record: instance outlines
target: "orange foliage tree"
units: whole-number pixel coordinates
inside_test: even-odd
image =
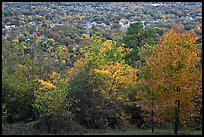
[[[158,45],[152,47],[151,55],[145,56],[145,62],[143,67],[145,71],[146,75],[142,75],[141,82],[145,88],[143,88],[143,91],[139,93],[141,101],[140,100],[140,105],[146,112],[155,111],[155,121],[162,121],[166,120],[173,121],[175,116],[174,114],[175,104],[175,100],[180,100],[180,113],[179,111],[181,125],[192,120],[194,116],[199,115],[200,112],[196,111],[198,107],[201,111],[202,99],[202,90],[201,77],[202,73],[201,66],[201,59],[200,57],[201,51],[195,43],[198,37],[190,31],[179,31],[181,26],[178,25],[167,31],[163,36],[160,41]]]

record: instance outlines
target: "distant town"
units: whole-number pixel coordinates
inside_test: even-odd
[[[39,36],[45,39],[54,37],[49,33],[58,33],[62,38],[67,37],[71,40],[65,45],[72,43],[73,40],[77,44],[76,38],[81,37],[83,33],[90,36],[96,31],[102,35],[109,39],[113,39],[113,32],[119,32],[122,36],[128,27],[129,27],[130,23],[140,22],[143,24],[143,28],[155,28],[158,34],[162,35],[166,28],[170,28],[176,24],[182,23],[188,31],[198,24],[201,29],[202,27],[202,14],[200,11],[202,5],[200,3],[184,2],[157,2],[102,2],[61,2],[57,3],[31,2],[17,2],[12,3],[3,3],[2,24],[2,37],[11,37],[11,39],[18,36],[23,31],[27,41],[34,36],[32,32],[37,32]],[[60,25],[68,28],[71,32],[73,31],[75,32],[75,36],[68,34],[61,35],[58,31],[53,32],[51,31],[61,27]],[[61,41],[59,42],[66,43]]]

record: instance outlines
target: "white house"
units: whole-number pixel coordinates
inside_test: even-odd
[[[7,26],[6,24],[5,27],[8,31],[8,29],[11,30],[13,28],[15,28],[15,25]]]
[[[95,25],[94,26],[98,24],[96,22],[92,22],[91,25]]]
[[[53,23],[49,26],[54,27],[56,25]]]
[[[27,35],[26,37],[26,41],[29,41],[30,39]]]

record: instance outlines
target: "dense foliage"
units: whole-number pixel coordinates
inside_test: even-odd
[[[200,17],[200,5],[192,3],[159,3],[159,7],[156,3],[103,3],[94,2],[92,3],[74,2],[50,3],[32,2],[28,3],[12,2],[10,3],[3,3],[2,24],[2,124],[5,134],[28,134],[70,134],[74,133],[81,134],[85,133],[87,129],[114,129],[143,128],[150,127],[150,119],[157,126],[164,124],[174,123],[175,119],[175,100],[180,100],[180,123],[179,127],[186,127],[199,129],[201,127],[202,113],[202,85],[201,81],[202,77],[202,62],[201,58],[202,52],[202,27]],[[165,7],[171,7],[171,10],[166,10]],[[191,14],[194,18],[193,22],[190,18]],[[137,16],[132,13],[136,12]]]
[[[195,43],[198,37],[190,32],[186,31],[180,32],[183,26],[179,25],[169,30],[165,33],[160,41],[156,46],[152,47],[152,55],[146,56],[145,61],[143,68],[145,71],[142,73],[149,73],[144,75],[141,81],[146,87],[145,91],[140,92],[141,105],[143,109],[150,112],[153,110],[155,114],[154,121],[162,121],[166,120],[169,121],[173,121],[175,117],[174,118],[175,101],[180,99],[180,112],[179,110],[180,120],[181,124],[185,124],[189,122],[193,122],[193,118],[201,113],[202,89],[201,77],[202,73],[201,68],[201,59],[199,56],[201,52],[200,48]]]

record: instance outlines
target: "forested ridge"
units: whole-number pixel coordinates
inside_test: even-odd
[[[155,129],[166,129],[174,131],[174,134],[188,134],[193,131],[202,129],[202,35],[201,4],[194,2],[177,2],[173,3],[163,2],[131,2],[125,3],[85,2],[3,2],[2,11],[2,134],[84,134],[94,129],[101,130],[142,130],[151,129],[153,133]],[[171,8],[168,11],[165,7]]]

